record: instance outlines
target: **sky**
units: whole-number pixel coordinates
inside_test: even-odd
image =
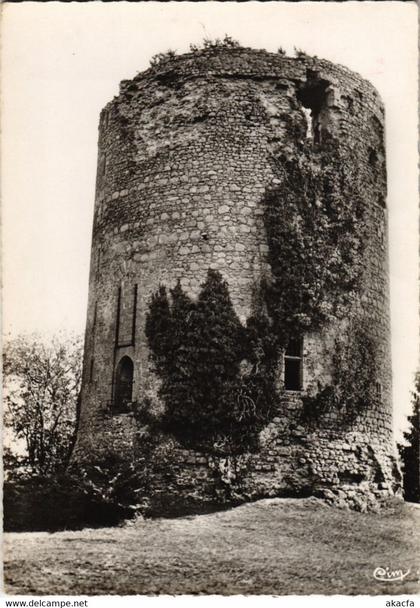
[[[243,45],[275,52],[281,46],[291,55],[295,47],[354,69],[376,86],[385,102],[390,242],[391,311],[395,424],[397,436],[410,409],[410,392],[418,362],[418,206],[417,169],[417,6],[410,2],[253,2],[39,3],[3,4],[2,43],[2,170],[3,332],[13,336],[22,332],[53,333],[63,329],[83,334],[85,324],[97,150],[97,131],[100,109],[118,93],[118,83],[147,68],[151,57],[170,48],[185,53],[189,44],[229,34]]]

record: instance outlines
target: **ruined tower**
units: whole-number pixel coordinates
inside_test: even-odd
[[[156,381],[145,335],[145,320],[151,296],[162,283],[172,288],[178,279],[186,293],[195,298],[209,268],[217,269],[227,281],[232,302],[241,321],[251,314],[258,284],[270,274],[269,252],[264,206],[268,192],[275,190],[281,199],[286,164],[279,172],[280,159],[299,154],[303,146],[315,152],[330,141],[340,144],[340,167],[351,173],[356,158],[359,189],[363,194],[364,233],[353,238],[363,238],[362,283],[348,308],[340,317],[304,334],[300,345],[280,354],[278,383],[282,390],[277,413],[261,433],[259,451],[231,459],[191,451],[172,442],[167,461],[173,475],[163,491],[179,496],[193,493],[197,501],[211,500],[211,481],[218,470],[220,483],[234,484],[236,493],[246,497],[320,492],[334,501],[349,500],[356,508],[396,491],[392,429],[389,299],[388,294],[386,180],[383,104],[373,86],[344,67],[304,55],[292,57],[244,48],[226,48],[221,46],[163,59],[131,80],[121,82],[120,93],[100,113],[98,163],[85,344],[81,411],[74,461],[94,460],[112,452],[126,458],[134,458],[139,435],[134,410],[146,395],[156,393]],[[349,319],[365,316],[377,355],[377,373],[371,380],[378,397],[344,425],[335,411],[321,412],[316,423],[302,421],[303,401],[324,385],[335,384],[334,361],[340,341],[346,349],[349,338]]]

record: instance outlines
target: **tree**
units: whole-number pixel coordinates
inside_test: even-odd
[[[19,448],[14,456],[11,452],[4,463],[13,469],[17,466],[24,467],[28,475],[32,476],[58,473],[66,468],[75,439],[78,403],[81,380],[82,340],[78,337],[69,337],[57,336],[47,341],[36,335],[23,335],[5,342],[3,360],[5,404],[5,427],[12,435]]]
[[[196,301],[191,300],[183,291],[180,284],[170,291],[170,302],[165,288],[161,287],[152,298],[146,321],[146,335],[157,374],[161,380],[159,394],[165,406],[165,413],[162,420],[164,427],[175,434],[180,441],[191,444],[197,449],[223,443],[231,451],[239,449],[254,440],[260,425],[270,414],[275,390],[273,382],[273,346],[267,319],[257,316],[250,319],[246,327],[242,326],[230,299],[228,286],[219,272],[210,269]]]
[[[420,503],[420,372],[417,372],[415,382],[415,388],[412,399],[413,413],[407,417],[410,427],[403,435],[406,442],[405,444],[398,444],[398,449],[402,460],[403,468],[403,482],[404,496],[407,501]]]

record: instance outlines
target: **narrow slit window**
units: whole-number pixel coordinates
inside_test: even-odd
[[[137,303],[137,297],[138,287],[136,283],[134,286],[133,301],[132,322],[132,342],[134,346],[135,340],[136,331]]]
[[[116,330],[115,343],[116,347],[119,345],[120,327],[121,302],[121,294],[122,292],[121,285],[118,289],[117,301],[116,316]]]
[[[106,152],[103,157],[102,172],[102,176],[105,176],[107,168],[107,157]]]
[[[134,286],[120,287],[118,292],[117,313],[116,342],[116,347],[133,346],[135,342],[136,321],[137,303],[137,283]]]
[[[100,269],[101,257],[101,249],[98,249],[97,256],[97,262],[96,273],[98,274]]]
[[[284,357],[284,382],[285,390],[294,391],[298,391],[302,390],[302,358],[303,342],[301,338],[290,338]]]
[[[97,302],[95,302],[93,319],[92,326],[92,335],[94,338],[95,334],[97,321]]]

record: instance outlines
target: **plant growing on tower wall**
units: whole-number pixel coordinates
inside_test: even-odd
[[[379,366],[377,349],[368,320],[364,319],[353,319],[348,325],[347,329],[343,334],[336,338],[333,359],[333,371],[331,383],[318,387],[317,393],[303,398],[303,419],[309,422],[318,420],[323,414],[334,412],[339,415],[343,422],[351,423],[358,413],[380,402],[381,398],[377,382]]]
[[[269,248],[268,258],[271,268],[271,277],[262,288],[279,347],[284,347],[291,336],[319,330],[330,321],[348,317],[353,304],[358,301],[363,275],[365,252],[368,239],[363,183],[363,168],[359,153],[343,148],[337,140],[330,139],[316,148],[311,142],[297,142],[295,149],[284,153],[274,161],[280,185],[268,191],[264,200],[265,210],[264,218]],[[376,403],[379,398],[375,381],[379,367],[377,347],[368,320],[360,317],[349,320],[347,331],[337,339],[333,357],[333,376],[330,384],[318,387],[317,394],[304,397],[303,419],[309,422],[328,412],[336,411],[349,422],[363,409]]]
[[[274,393],[274,375],[267,329],[263,332],[259,331],[268,321],[261,316],[250,318],[246,328],[242,325],[233,308],[226,283],[218,271],[210,270],[196,302],[192,301],[183,291],[179,283],[170,293],[170,302],[166,289],[162,286],[152,298],[146,322],[146,334],[157,373],[161,380],[160,395],[166,406],[162,424],[183,442],[197,449],[214,449],[215,445],[223,445],[223,449],[229,452],[241,451],[252,443],[258,430],[270,416]]]
[[[331,140],[316,152],[310,144],[302,144],[298,150],[281,155],[276,161],[276,169],[281,185],[268,191],[264,201],[264,217],[269,249],[268,260],[271,267],[271,279],[264,288],[267,306],[276,333],[284,344],[289,335],[318,329],[326,322],[342,316],[358,290],[362,274],[366,232],[359,162],[356,156],[341,150],[337,142]]]

